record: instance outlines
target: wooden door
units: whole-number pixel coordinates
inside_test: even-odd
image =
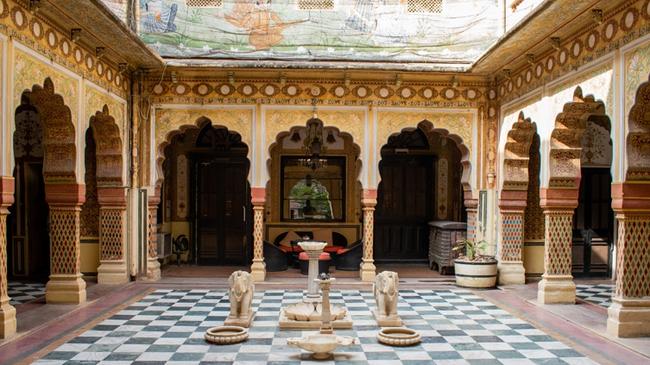
[[[9,245],[9,275],[17,277],[22,277],[43,282],[47,280],[50,272],[50,245],[48,225],[49,210],[45,198],[45,187],[42,172],[43,162],[17,161],[15,174],[16,182],[15,202],[12,206],[9,217],[10,236]]]
[[[246,225],[248,206],[247,201],[248,191],[246,181],[248,166],[244,163],[231,162],[226,160],[215,159],[207,161],[198,161],[197,190],[197,212],[196,216],[198,253],[197,260],[199,264],[215,265],[219,264],[242,265],[247,263]]]
[[[378,203],[375,214],[374,247],[374,256],[377,261],[426,261],[428,249],[428,222],[432,219],[434,186],[433,179],[433,173],[434,159],[429,156],[395,156],[381,160],[380,168],[381,180],[378,192]]]
[[[575,212],[573,219],[573,245],[572,249],[573,263],[573,276],[609,276],[611,272],[611,252],[613,237],[613,212],[611,208],[611,177],[609,168],[583,168],[580,188],[579,205]]]

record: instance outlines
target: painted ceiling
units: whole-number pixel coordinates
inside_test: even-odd
[[[162,56],[168,58],[196,58],[238,60],[337,61],[445,63],[468,63],[475,60],[491,46],[501,34],[499,0],[139,0],[138,33],[143,41]],[[103,0],[119,16],[127,0]]]

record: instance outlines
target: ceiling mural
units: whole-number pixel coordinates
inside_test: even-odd
[[[448,63],[474,61],[500,36],[498,0],[215,0],[139,0],[139,34],[143,41],[166,58],[196,58],[246,60],[295,60]]]
[[[126,23],[127,1],[129,0],[101,0],[102,3],[117,17]]]

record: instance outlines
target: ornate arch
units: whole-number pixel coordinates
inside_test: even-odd
[[[626,181],[650,181],[650,80],[640,85],[636,92],[635,103],[630,110],[628,126],[629,131],[626,140],[626,146],[628,167],[625,178]]]
[[[211,125],[215,128],[222,128],[231,133],[235,133],[240,136],[238,132],[229,130],[226,126],[213,124],[210,118],[202,116],[195,120],[194,124],[186,124],[179,127],[175,130],[168,132],[162,142],[157,145],[156,158],[157,180],[154,185],[159,188],[161,185],[164,178],[163,164],[166,158],[165,155],[165,150],[172,142],[175,137],[188,132],[189,131],[194,130],[198,132],[207,125]]]
[[[531,122],[530,118],[525,118],[524,113],[520,112],[517,122],[514,123],[507,135],[507,140],[505,145],[504,160],[504,171],[503,190],[527,190],[529,177],[528,168],[530,157],[530,149],[533,143],[534,137],[537,131],[536,124]]]
[[[96,145],[96,158],[97,160],[96,173],[97,182],[99,187],[119,186],[123,185],[122,177],[123,169],[122,139],[120,135],[120,130],[114,118],[109,113],[108,105],[104,105],[102,111],[98,111],[90,118],[90,125]]]
[[[433,123],[425,119],[419,123],[415,128],[413,127],[403,128],[400,132],[396,132],[389,135],[388,139],[393,138],[403,132],[412,131],[416,129],[421,129],[428,137],[433,133],[438,134],[453,141],[460,152],[461,156],[461,161],[462,171],[461,182],[464,192],[471,192],[472,189],[470,182],[471,168],[470,155],[470,151],[461,137],[455,134],[451,134],[447,129],[440,128],[436,128]]]
[[[550,169],[549,188],[579,188],[581,174],[580,170],[581,166],[582,138],[589,122],[593,122],[611,132],[611,126],[609,118],[606,114],[604,102],[596,101],[592,95],[583,97],[582,88],[578,87],[574,92],[573,101],[565,104],[562,112],[556,116],[555,127],[551,134],[550,149]]]
[[[52,80],[48,77],[44,81],[43,88],[39,85],[34,85],[31,90],[26,90],[23,94],[38,111],[43,123],[43,146],[44,152],[43,173],[46,183],[52,182],[63,183],[76,183],[76,135],[71,112],[61,95],[55,93]]]

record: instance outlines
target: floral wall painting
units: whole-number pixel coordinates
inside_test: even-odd
[[[429,63],[440,61],[470,62],[481,55],[500,35],[498,2],[491,0],[355,0],[333,1],[281,0],[139,0],[139,34],[144,41],[164,57],[254,60],[261,59],[289,60],[352,61],[407,61]]]

